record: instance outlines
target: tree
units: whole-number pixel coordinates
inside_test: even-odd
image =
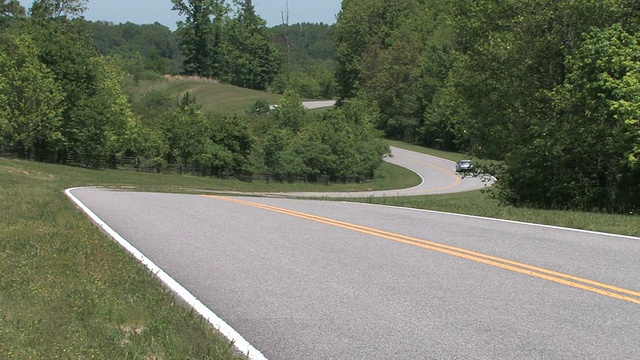
[[[34,158],[47,159],[50,152],[60,144],[61,137],[60,130],[62,108],[61,104],[62,98],[61,90],[55,81],[52,72],[39,62],[37,49],[31,38],[25,34],[15,37],[10,37],[8,42],[0,45],[0,97],[4,101],[0,101],[0,143],[9,148],[15,148],[19,156],[28,159]]]
[[[222,74],[224,57],[223,27],[227,21],[229,9],[222,0],[172,0],[173,6],[172,10],[177,11],[181,15],[186,16],[186,20],[178,23],[178,33],[181,40],[181,46],[183,53],[186,57],[183,68],[184,72],[189,75],[197,75],[205,77],[220,78]]]
[[[630,195],[640,193],[640,187],[634,179],[637,175],[637,158],[640,145],[640,102],[637,98],[640,88],[640,38],[629,33],[619,23],[605,29],[594,29],[585,35],[584,41],[566,61],[567,72],[565,82],[554,89],[551,93],[556,116],[538,124],[532,129],[536,140],[513,150],[507,161],[509,168],[505,178],[504,196],[517,203],[530,203],[538,206],[576,208],[585,210],[598,209],[610,211],[634,210],[640,203],[636,197]],[[530,167],[528,171],[522,172],[522,166]],[[530,188],[531,182],[543,180]]]
[[[238,9],[236,15],[229,24],[229,46],[227,63],[228,63],[227,75],[231,83],[238,86],[260,90],[264,90],[274,79],[279,71],[280,61],[280,56],[274,44],[269,39],[265,21],[256,14],[251,0],[236,0],[235,4]]]
[[[127,131],[135,126],[133,116],[128,99],[122,90],[122,82],[124,78],[124,74],[116,65],[105,58],[98,57],[91,59],[90,63],[92,72],[95,77],[93,95],[79,100],[69,114],[69,120],[66,126],[66,135],[72,152],[79,155],[88,161],[95,159],[99,162],[88,162],[89,167],[102,165],[99,161],[120,153],[136,148],[134,144],[128,142]]]
[[[87,23],[93,34],[93,42],[103,56],[120,56],[129,62],[126,69],[134,76],[142,77],[152,71],[158,74],[172,74],[178,72],[182,61],[176,35],[167,27],[158,23],[142,25],[133,24],[128,22],[123,24],[117,24],[101,21]]]
[[[231,154],[231,160],[225,163],[216,164],[213,168],[219,173],[229,171],[234,174],[247,174],[253,172],[253,166],[251,162],[251,157],[255,141],[250,134],[246,122],[238,115],[228,115],[222,116],[210,117],[211,127],[210,137],[213,143],[221,147],[224,152]]]
[[[30,10],[31,16],[38,19],[67,18],[82,16],[87,7],[88,0],[35,0]]]
[[[307,123],[307,113],[305,109],[302,105],[301,99],[297,93],[291,90],[287,90],[280,102],[275,112],[276,123],[279,127],[291,130],[295,134]]]
[[[11,24],[15,23],[17,19],[24,18],[25,16],[25,9],[21,6],[19,2],[15,0],[2,0],[0,3],[0,29],[6,28],[11,26]]]
[[[282,173],[281,169],[282,169],[284,165],[282,157],[282,153],[286,150],[290,143],[293,136],[290,130],[276,127],[267,133],[264,141],[263,150],[263,161],[266,168],[269,173],[274,174]]]
[[[286,70],[283,63],[283,68],[269,87],[270,91],[281,93],[288,89],[292,89],[305,98],[312,98],[333,99],[337,94],[337,86],[335,76],[336,67],[335,58],[335,48],[332,36],[335,25],[305,23],[279,25],[269,29],[274,42],[281,53],[287,56]]]

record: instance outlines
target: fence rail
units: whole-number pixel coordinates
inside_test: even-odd
[[[95,169],[110,169],[161,174],[173,174],[220,178],[235,178],[247,182],[255,182],[259,181],[268,183],[272,182],[287,183],[317,183],[321,184],[340,183],[361,183],[371,180],[372,175],[331,176],[324,174],[296,174],[284,175],[263,173],[235,174],[228,172],[220,172],[208,167],[204,167],[191,164],[169,164],[159,159],[150,159],[133,156],[84,156],[78,153],[64,155],[57,157],[63,161],[52,159],[40,158],[31,153],[24,152],[20,149],[9,149],[0,147],[0,157],[11,158],[43,162],[55,162],[72,166]]]

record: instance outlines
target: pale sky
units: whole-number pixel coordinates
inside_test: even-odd
[[[176,22],[180,19],[176,12],[171,10],[172,6],[171,0],[88,0],[88,9],[84,15],[87,20],[95,21],[102,20],[116,23],[124,23],[128,21],[137,24],[150,24],[157,21],[173,30],[176,28]],[[301,22],[333,24],[336,22],[336,16],[341,8],[341,0],[288,0],[289,24],[301,23]],[[252,0],[259,16],[266,20],[269,27],[283,24],[282,15],[287,11],[287,0]],[[22,6],[28,10],[32,4],[33,0],[19,0]]]

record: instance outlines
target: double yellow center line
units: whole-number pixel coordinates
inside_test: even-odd
[[[413,237],[337,220],[267,205],[233,198],[209,195],[204,195],[207,197],[276,212],[350,230],[435,251],[493,266],[519,273],[524,274],[592,292],[618,299],[640,304],[640,292],[627,289],[587,279],[542,268],[510,260],[477,252]]]

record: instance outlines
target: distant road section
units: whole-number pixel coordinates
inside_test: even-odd
[[[313,109],[322,108],[333,107],[335,104],[335,100],[327,100],[323,101],[311,101],[303,102],[303,106],[307,109]]]
[[[287,193],[262,193],[261,195],[273,196],[306,197],[345,198],[368,197],[413,196],[461,192],[480,189],[490,186],[493,181],[482,182],[479,178],[472,177],[460,178],[455,171],[455,162],[429,155],[394,147],[390,147],[393,154],[384,161],[409,169],[419,175],[422,179],[422,183],[412,188],[377,191],[343,192],[309,192]]]

